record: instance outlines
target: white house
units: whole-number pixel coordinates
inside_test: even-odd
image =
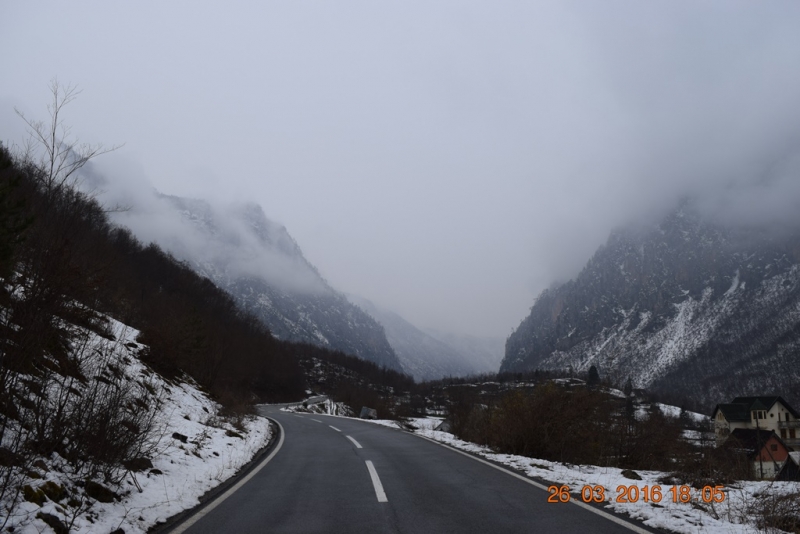
[[[719,404],[715,407],[712,418],[714,422],[717,445],[721,445],[735,429],[752,429],[774,431],[789,448],[800,449],[800,414],[779,396],[760,396],[758,397],[737,397],[727,404]]]

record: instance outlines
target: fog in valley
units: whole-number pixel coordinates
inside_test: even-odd
[[[84,89],[63,118],[83,141],[125,145],[95,161],[86,180],[105,204],[131,207],[113,216],[145,241],[154,241],[201,261],[224,257],[233,274],[256,274],[297,291],[323,291],[312,268],[260,245],[241,206],[261,205],[276,243],[290,250],[295,244],[280,230],[283,225],[308,260],[335,289],[365,297],[421,327],[476,336],[504,337],[519,323],[541,289],[575,275],[616,226],[653,222],[690,195],[707,214],[722,222],[777,228],[796,227],[800,209],[800,4],[793,2],[491,2],[179,3],[140,2],[129,4],[8,1],[0,9],[0,72],[0,141],[21,144],[25,127],[14,111],[45,119],[50,79]],[[208,200],[216,238],[211,239],[161,194]],[[248,256],[238,253],[240,240],[251,240]]]
[[[164,195],[142,176],[130,173],[136,166],[110,157],[110,161],[90,163],[83,169],[80,186],[86,193],[94,196],[102,205],[111,207],[110,219],[115,223],[130,228],[143,243],[155,242],[180,260],[221,271],[225,278],[256,277],[292,293],[318,293],[330,291],[315,269],[304,260],[297,244],[282,226],[266,218],[259,205],[251,202],[223,200],[213,197],[206,199],[193,199]]]

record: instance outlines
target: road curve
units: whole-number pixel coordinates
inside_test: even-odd
[[[465,455],[404,432],[357,420],[312,414],[292,414],[280,411],[278,406],[261,407],[262,414],[279,422],[284,431],[284,441],[280,450],[240,488],[197,519],[185,532],[194,534],[231,532],[242,533],[432,533],[579,532],[608,533],[655,532],[648,528],[615,518],[618,523],[573,504],[547,504],[548,493],[517,478]]]

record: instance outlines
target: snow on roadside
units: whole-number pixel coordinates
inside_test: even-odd
[[[296,403],[288,404],[279,409],[280,411],[296,413],[310,413],[337,416],[353,416],[354,414],[350,407],[343,403],[331,401],[328,397],[320,401],[309,403],[300,402]]]
[[[152,457],[153,468],[127,476],[119,487],[109,487],[121,497],[112,503],[94,502],[89,509],[79,514],[72,525],[71,532],[110,532],[121,528],[127,533],[145,533],[152,526],[198,504],[199,497],[232,476],[269,442],[270,432],[268,419],[249,415],[237,421],[218,416],[220,405],[211,400],[188,380],[169,382],[149,370],[135,355],[144,345],[135,343],[138,331],[111,319],[110,324],[115,340],[110,341],[98,336],[90,341],[97,346],[118,352],[118,362],[124,362],[124,374],[132,380],[146,375],[157,390],[162,391],[163,401],[158,414],[157,454]],[[51,531],[37,514],[52,514],[68,525],[74,513],[67,505],[47,500],[42,506],[23,500],[5,526],[14,528],[14,532],[29,534]],[[67,463],[57,455],[41,458],[50,470],[42,473],[43,479],[32,479],[26,482],[36,488],[48,480],[70,488]]]
[[[641,521],[647,526],[680,533],[695,533],[699,532],[715,534],[750,533],[761,532],[752,522],[752,517],[748,516],[747,509],[761,494],[784,495],[800,491],[800,482],[774,482],[748,481],[724,488],[725,498],[724,502],[705,504],[700,497],[697,502],[673,503],[670,489],[675,486],[658,482],[667,473],[656,471],[635,471],[643,480],[632,480],[622,475],[622,469],[587,465],[572,465],[515,455],[494,453],[490,448],[458,439],[452,433],[433,430],[443,420],[429,417],[407,419],[416,429],[413,433],[458,449],[478,455],[496,463],[510,467],[531,477],[543,480],[548,485],[569,486],[572,500],[581,500],[580,492],[583,486],[603,486],[606,497],[605,508]],[[640,494],[638,501],[625,503],[616,502],[619,486],[636,486]],[[659,503],[645,502],[641,495],[643,487],[660,486],[662,497]],[[385,420],[373,420],[368,422],[392,428],[401,428],[397,421]],[[697,490],[691,489],[693,498],[700,495]],[[553,504],[559,506],[568,504]]]
[[[681,409],[678,407],[661,403],[656,403],[662,413],[670,417],[677,418],[681,415]],[[710,422],[710,417],[707,415],[689,411],[687,410],[685,413],[687,417],[697,424],[702,424]]]

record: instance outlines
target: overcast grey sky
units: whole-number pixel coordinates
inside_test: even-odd
[[[20,140],[20,122],[13,114],[14,105],[30,116],[44,117],[50,78],[80,86],[84,92],[68,109],[67,119],[81,140],[126,145],[106,160],[108,166],[147,180],[163,192],[187,196],[257,201],[271,219],[286,225],[309,259],[336,289],[366,297],[417,324],[455,332],[505,336],[523,319],[537,294],[555,280],[573,277],[615,225],[669,208],[681,194],[693,191],[745,191],[725,205],[759,208],[759,213],[798,210],[800,103],[800,2],[674,1],[532,2],[470,1],[326,2],[35,2],[3,0],[0,13],[0,140]]]

